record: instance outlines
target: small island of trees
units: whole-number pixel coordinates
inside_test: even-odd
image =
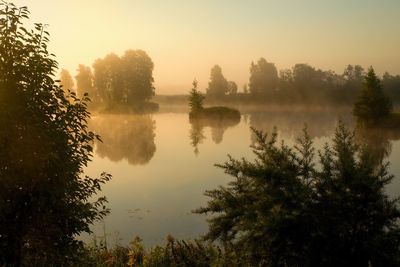
[[[81,98],[87,93],[91,100],[89,107],[94,110],[104,112],[119,112],[136,113],[158,111],[158,104],[150,101],[155,93],[153,73],[154,65],[151,59],[145,51],[141,50],[128,50],[121,56],[112,53],[96,60],[91,67],[80,64],[77,69],[76,82],[76,94]],[[74,84],[70,74],[67,70],[63,69],[60,75],[61,84],[65,90],[72,90]]]
[[[198,91],[197,86],[197,82],[195,79],[193,82],[193,87],[190,92],[189,97],[189,103],[190,109],[189,116],[190,120],[205,119],[215,119],[224,120],[222,119],[236,120],[240,121],[240,113],[238,110],[226,107],[220,106],[210,107],[206,108],[202,106],[205,99],[205,97]]]

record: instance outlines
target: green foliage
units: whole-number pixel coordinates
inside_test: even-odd
[[[197,89],[197,84],[198,84],[196,80],[194,80],[193,83],[193,87],[190,92],[189,95],[189,99],[190,113],[196,113],[202,110],[203,108],[203,104],[205,97],[205,96],[200,93]]]
[[[392,110],[392,104],[389,98],[384,95],[380,80],[376,75],[372,66],[368,71],[367,75],[365,76],[364,87],[359,96],[354,106],[353,113],[358,119],[362,121],[373,122],[377,122],[381,119],[388,117]]]
[[[315,165],[315,152],[306,130],[293,149],[282,143],[278,145],[276,130],[269,136],[259,131],[253,130],[256,137],[256,143],[253,148],[256,159],[252,162],[245,159],[237,160],[230,157],[227,162],[218,166],[235,178],[229,184],[206,192],[207,196],[211,198],[206,207],[198,209],[196,213],[211,213],[215,215],[209,219],[209,231],[205,238],[211,240],[218,240],[251,266],[369,266],[398,266],[400,258],[399,248],[400,242],[400,229],[398,223],[400,212],[397,201],[388,199],[383,187],[394,178],[387,173],[387,164],[375,166],[371,162],[371,158],[364,148],[355,144],[354,137],[340,122],[331,146],[326,145],[324,150],[319,152],[319,162]]]
[[[210,80],[208,84],[207,93],[208,96],[215,99],[220,99],[225,96],[228,92],[229,88],[229,84],[225,77],[223,76],[221,67],[219,65],[215,65],[211,70],[210,76]]]
[[[92,223],[106,215],[108,211],[104,206],[106,201],[105,197],[95,198],[103,183],[110,179],[110,175],[104,173],[98,178],[91,178],[83,175],[83,169],[91,160],[93,140],[100,138],[88,130],[86,122],[89,118],[87,107],[88,97],[78,99],[74,93],[66,94],[54,78],[57,71],[57,63],[47,49],[48,35],[42,24],[35,24],[34,30],[28,30],[23,25],[23,21],[28,18],[29,13],[26,7],[19,8],[5,2],[0,2],[0,158],[2,162],[0,169],[0,265],[13,266],[61,266],[70,265],[78,256],[83,244],[74,238],[82,232],[89,232]]]

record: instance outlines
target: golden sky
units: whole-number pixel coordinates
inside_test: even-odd
[[[163,94],[186,93],[191,87],[192,79],[197,78],[201,89],[206,88],[211,67],[215,64],[220,65],[226,78],[237,82],[240,90],[248,80],[250,63],[261,57],[275,63],[278,69],[289,68],[298,63],[307,63],[322,69],[331,69],[341,74],[346,64],[359,64],[365,67],[373,65],[379,74],[385,71],[395,74],[400,74],[400,0],[242,0],[107,0],[13,0],[17,6],[29,6],[32,21],[45,23],[50,25],[48,29],[51,34],[50,51],[56,55],[61,67],[67,69],[74,75],[78,64],[91,65],[96,58],[102,57],[111,52],[121,55],[126,49],[143,49],[149,54],[155,65],[154,73],[156,93]]]

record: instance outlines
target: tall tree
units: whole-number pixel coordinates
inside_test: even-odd
[[[144,102],[149,100],[153,97],[155,93],[155,89],[153,85],[154,79],[152,75],[154,65],[151,59],[144,50],[127,50],[121,59],[122,61],[124,88],[126,92],[127,102],[131,104]]]
[[[250,67],[249,90],[251,94],[256,95],[267,95],[272,93],[277,88],[278,82],[278,73],[274,63],[267,62],[264,58],[260,58],[256,64],[252,62]]]
[[[219,65],[215,65],[211,70],[210,76],[210,80],[208,84],[208,87],[206,91],[208,96],[212,98],[220,99],[221,98],[227,94],[228,90],[228,82],[223,75],[221,67]]]
[[[84,168],[91,159],[93,141],[98,137],[87,129],[86,120],[90,119],[86,108],[87,96],[79,100],[74,93],[67,95],[55,80],[54,73],[57,73],[57,63],[47,49],[48,35],[42,24],[36,24],[33,31],[24,28],[23,21],[30,16],[26,7],[18,8],[3,1],[0,5],[0,155],[1,162],[0,169],[0,266],[60,266],[73,265],[74,258],[78,257],[83,244],[75,238],[84,232],[90,232],[89,226],[96,220],[101,219],[108,211],[103,209],[106,199],[95,197],[101,185],[110,178],[106,173],[97,178],[91,178],[83,175]]]
[[[121,65],[121,60],[116,54],[112,53],[106,56],[105,58],[96,60],[93,65],[94,73],[94,84],[100,97],[102,101],[109,104],[114,103],[126,103],[126,99],[123,88],[123,77]]]
[[[60,73],[60,84],[64,90],[65,91],[67,92],[68,90],[72,91],[76,91],[74,89],[74,82],[71,75],[70,74],[68,70],[64,69],[62,69]]]
[[[385,96],[379,79],[376,75],[373,68],[370,67],[364,81],[363,88],[357,100],[354,105],[353,113],[358,119],[369,122],[377,122],[381,119],[387,117],[391,113],[392,109],[392,104],[390,99],[386,96]]]
[[[97,59],[93,65],[94,71],[94,82],[99,94],[103,101],[109,104],[134,104],[134,105],[145,102],[151,99],[155,92],[155,89],[153,85],[154,79],[152,75],[154,65],[151,59],[144,50],[127,50],[122,57],[112,53],[101,59]]]

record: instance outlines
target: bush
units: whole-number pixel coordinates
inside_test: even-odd
[[[83,177],[83,169],[91,159],[93,141],[99,137],[88,130],[86,122],[90,115],[87,110],[88,98],[78,99],[74,93],[65,94],[54,78],[58,64],[47,50],[48,36],[42,24],[35,24],[35,30],[30,31],[23,27],[23,20],[29,18],[27,7],[19,8],[5,2],[0,2],[0,158],[2,162],[0,169],[0,265],[13,266],[60,266],[71,265],[79,257],[83,244],[74,238],[82,232],[89,232],[92,223],[106,215],[108,211],[104,206],[106,198],[94,198],[103,183],[110,179],[109,175],[104,173],[98,178]]]
[[[278,146],[276,130],[270,137],[261,132],[253,130],[258,140],[252,149],[257,158],[252,162],[245,159],[237,160],[230,157],[228,161],[218,166],[234,178],[229,184],[206,192],[207,196],[211,198],[207,205],[195,212],[215,214],[209,220],[209,231],[205,238],[211,240],[217,240],[229,247],[250,266],[369,266],[398,266],[400,262],[400,229],[398,224],[400,213],[397,200],[390,200],[383,189],[394,178],[387,171],[388,163],[374,167],[371,161],[371,157],[363,147],[355,145],[354,136],[340,122],[331,146],[326,145],[323,151],[319,152],[319,168],[315,163],[315,150],[306,130],[296,146],[291,148],[282,143]]]

